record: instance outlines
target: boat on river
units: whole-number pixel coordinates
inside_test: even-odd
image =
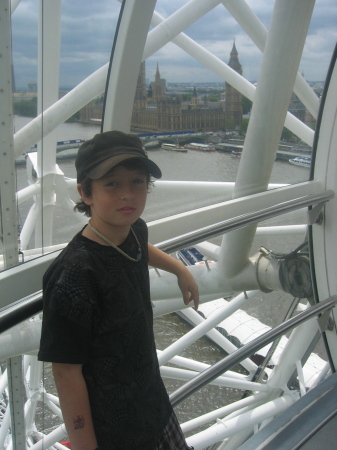
[[[69,140],[65,140],[56,142],[56,148],[57,152],[62,152],[62,151],[71,149],[78,148],[81,146],[84,141],[83,139],[73,139]],[[35,151],[37,150],[37,146],[36,144],[32,146],[31,145],[30,151]]]
[[[179,146],[178,144],[164,143],[161,146],[162,149],[165,150],[180,152],[187,152],[187,148]]]
[[[311,158],[309,157],[295,157],[297,158],[289,159],[289,163],[293,165],[309,168],[310,168],[311,164]]]
[[[95,47],[93,54],[112,55],[101,67],[87,68],[73,89],[59,99],[59,64],[70,59],[61,52],[62,33],[76,32],[77,28],[69,26],[68,8],[61,8],[61,0],[45,2],[38,12],[37,70],[39,77],[37,98],[42,112],[18,131],[13,126],[13,72],[18,78],[20,57],[12,57],[11,46],[22,33],[20,18],[29,21],[24,2],[1,1],[0,52],[1,134],[0,195],[1,250],[0,265],[0,448],[32,450],[65,449],[67,437],[57,396],[50,379],[45,376],[48,367],[37,360],[41,327],[42,275],[70,239],[88,221],[73,211],[77,181],[69,174],[67,165],[58,166],[56,151],[58,127],[87,105],[105,101],[101,129],[130,131],[135,95],[141,105],[147,87],[139,65],[160,52],[170,42],[208,71],[253,102],[245,139],[245,151],[235,163],[219,153],[210,158],[200,152],[215,151],[213,144],[190,143],[186,148],[200,151],[183,158],[185,179],[157,180],[153,194],[159,196],[158,216],[148,222],[150,242],[170,254],[194,247],[205,258],[188,267],[199,285],[201,314],[184,304],[174,274],[149,268],[154,319],[165,322],[171,313],[184,314],[190,324],[181,331],[169,326],[169,343],[157,348],[160,369],[189,445],[196,449],[249,450],[259,448],[334,448],[336,444],[337,392],[337,340],[336,323],[337,277],[336,269],[337,163],[336,117],[337,113],[337,49],[333,52],[321,99],[297,70],[306,59],[311,20],[315,22],[324,8],[319,2],[284,0],[264,1],[266,12],[273,10],[268,31],[255,13],[255,3],[185,1],[179,10],[172,1],[172,14],[165,18],[159,13],[168,10],[161,1],[88,2],[88,8],[76,11],[76,16],[89,12],[88,20],[95,15],[93,23],[113,46],[111,53]],[[215,33],[209,22],[212,12],[229,23],[235,18],[245,36],[263,54],[257,87],[205,47],[184,32],[200,24]],[[294,182],[274,181],[274,161],[284,126],[313,151],[311,173],[298,169],[302,177]],[[230,161],[234,169],[225,179],[189,181],[195,164],[203,167],[211,160],[219,160],[219,172]],[[184,133],[178,120],[166,124],[159,93],[163,85],[159,79],[152,97],[151,112],[158,121],[158,128]],[[293,91],[316,122],[315,130],[287,111]],[[80,31],[73,39],[76,62],[99,61],[81,47],[89,38]],[[35,152],[27,158],[24,183],[16,178],[15,159],[40,142]],[[206,121],[204,132],[192,120],[204,106],[194,97],[188,128],[206,134],[211,125]],[[211,349],[204,358],[197,352],[189,353],[205,336]],[[177,211],[167,215],[166,203],[177,197],[183,199]],[[326,51],[317,53],[316,68],[324,67]],[[179,98],[165,100],[171,109],[182,107]],[[233,55],[238,50],[240,39],[233,46]],[[268,129],[268,140],[260,137]],[[185,197],[196,199],[196,203],[185,201]],[[17,15],[12,27],[11,12]],[[144,81],[140,90],[136,80]],[[133,116],[143,112],[140,106]]]
[[[215,150],[214,146],[210,144],[194,143],[193,142],[188,144],[187,144],[184,146],[186,150],[187,149],[200,151],[211,152],[215,151]]]
[[[57,154],[56,158],[57,160],[66,159],[72,159],[76,158],[78,149],[84,141],[83,139],[75,139],[73,140],[58,141],[56,144],[56,150]],[[28,154],[37,153],[37,145],[33,145],[31,149],[18,157],[15,161],[15,165],[25,165]]]
[[[227,142],[223,143],[219,143],[214,145],[214,147],[217,151],[221,151],[231,153],[234,151],[241,151],[242,153],[243,146],[243,142],[240,146],[240,144],[234,144],[232,143]]]
[[[144,148],[147,150],[151,150],[160,148],[160,142],[157,140],[152,140],[154,141],[145,142],[144,144]]]

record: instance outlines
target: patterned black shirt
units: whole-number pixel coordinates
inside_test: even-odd
[[[144,220],[138,219],[133,227],[142,248],[142,259],[138,262],[132,262],[111,247],[101,245],[84,237],[79,232],[47,270],[43,280],[44,298],[43,320],[39,359],[43,361],[76,364],[83,364],[83,374],[87,384],[95,430],[99,448],[105,450],[123,449],[152,450],[158,442],[172,411],[168,396],[160,375],[153,334],[153,317],[150,295],[147,244],[147,228]],[[120,248],[134,258],[139,248],[131,232]]]

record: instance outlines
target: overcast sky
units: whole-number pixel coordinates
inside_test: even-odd
[[[116,0],[62,0],[60,86],[73,87],[109,60],[113,38],[121,4]],[[221,4],[186,30],[186,34],[227,63],[235,39],[244,77],[251,81],[257,81],[262,56],[251,40]],[[331,57],[337,38],[337,0],[317,0],[299,69],[308,81],[321,81],[325,79]],[[37,81],[37,0],[22,0],[12,16],[12,46],[16,87],[26,88],[29,81]],[[159,65],[161,76],[169,82],[191,82],[222,81],[219,77],[203,67],[192,58],[170,42],[146,61],[147,78],[153,80],[157,61]],[[269,28],[274,1],[268,0],[246,0],[262,23]],[[158,0],[156,11],[165,18],[187,2],[187,0]]]

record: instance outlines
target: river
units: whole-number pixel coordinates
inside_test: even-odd
[[[204,152],[190,150],[186,153],[182,152],[175,152],[159,149],[147,151],[149,156],[162,170],[164,180],[207,181],[235,181],[240,159],[231,157],[230,153],[220,152]],[[152,221],[167,215],[176,214],[185,210],[187,205],[191,209],[213,203],[223,201],[223,197],[221,191],[217,196],[210,198],[207,194],[195,196],[191,194],[180,197],[173,195],[164,195],[157,192],[154,188],[148,197],[147,206],[143,216],[146,221]],[[307,180],[309,175],[308,169],[292,165],[283,161],[275,161],[271,178],[271,183],[295,183]],[[57,141],[75,139],[88,139],[100,131],[100,126],[76,123],[64,123],[56,129]],[[75,178],[74,159],[59,161],[59,166],[66,177]],[[17,167],[17,186],[18,190],[27,185],[26,175],[23,167]],[[15,116],[15,127],[17,131],[29,122],[28,118]],[[22,221],[26,213],[23,208],[22,213]],[[77,193],[73,192],[74,199],[78,198]]]

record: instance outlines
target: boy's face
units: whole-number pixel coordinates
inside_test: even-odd
[[[80,193],[85,203],[90,206],[92,224],[98,228],[101,232],[108,231],[109,227],[126,227],[127,229],[140,217],[144,210],[146,202],[148,187],[148,177],[146,172],[141,169],[129,169],[121,165],[118,165],[104,177],[100,179],[92,181],[92,194],[88,197],[81,192]]]

